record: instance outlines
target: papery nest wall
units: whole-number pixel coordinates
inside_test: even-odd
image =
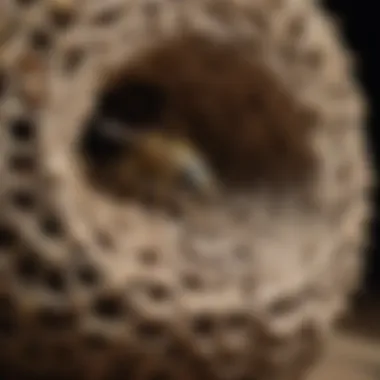
[[[91,379],[293,379],[305,377],[321,351],[326,334],[346,306],[350,293],[359,286],[365,243],[365,226],[370,214],[369,194],[372,176],[364,133],[366,104],[355,78],[351,57],[339,37],[333,20],[320,9],[319,2],[290,0],[82,1],[5,1],[0,15],[0,152],[1,188],[0,242],[0,358],[6,374],[14,376],[56,376]],[[123,165],[91,162],[90,171],[81,147],[89,116],[101,108],[102,93],[129,76],[160,85],[170,97],[164,124],[168,132],[188,137],[204,154],[224,183],[221,203],[196,203],[178,213],[167,207],[153,208],[146,203],[145,188],[140,187],[140,170],[125,181]],[[230,184],[249,178],[249,186],[235,187]],[[137,183],[134,194],[123,193]]]

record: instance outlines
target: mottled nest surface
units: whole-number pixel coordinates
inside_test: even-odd
[[[77,0],[5,0],[0,4],[0,174],[0,360],[5,373],[16,378],[51,375],[71,379],[193,380],[198,379],[297,379],[306,376],[334,320],[344,310],[349,295],[359,284],[365,236],[364,224],[368,219],[370,175],[364,133],[365,112],[361,93],[353,78],[352,64],[330,18],[312,0]],[[282,183],[309,172],[307,182],[297,182],[297,191],[274,191],[273,181],[245,192],[226,191],[222,204],[196,207],[178,216],[151,209],[136,201],[124,201],[96,188],[83,173],[78,147],[86,117],[94,109],[105,82],[122,71],[134,70],[175,89],[176,78],[188,79],[194,93],[194,105],[217,126],[207,139],[201,138],[211,158],[219,157],[214,142],[224,143],[229,155],[228,160],[215,161],[228,174],[254,172]],[[200,62],[202,43],[208,50],[211,45],[223,56]],[[225,102],[236,109],[228,123],[218,107]],[[234,57],[241,57],[241,68],[234,77],[228,68]],[[231,134],[231,124],[239,126],[237,119],[255,121]],[[147,62],[152,51],[162,52],[158,63]],[[188,36],[192,42],[181,42],[180,36]],[[230,84],[240,80],[240,86]]]

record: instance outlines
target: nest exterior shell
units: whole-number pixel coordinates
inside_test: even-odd
[[[103,379],[126,378],[146,380],[161,379],[294,379],[303,377],[317,357],[325,336],[359,282],[365,237],[364,224],[369,218],[369,192],[371,176],[364,133],[365,107],[361,92],[353,78],[352,62],[339,38],[333,20],[321,10],[317,2],[309,0],[149,0],[15,1],[2,2],[0,16],[0,124],[1,215],[0,225],[0,358],[6,370],[20,378],[25,374],[58,375],[69,378]],[[83,179],[74,149],[83,119],[93,104],[99,87],[106,75],[138,54],[183,31],[195,32],[212,39],[232,42],[253,59],[262,59],[295,100],[307,106],[315,124],[313,143],[321,169],[308,193],[308,203],[296,197],[277,197],[265,192],[232,200],[222,208],[198,213],[181,223],[132,203],[123,206],[96,193]]]

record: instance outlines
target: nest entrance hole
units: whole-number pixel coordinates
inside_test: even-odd
[[[295,102],[269,69],[260,63],[248,58],[245,54],[233,46],[190,36],[165,43],[135,58],[117,72],[110,75],[108,83],[99,95],[98,100],[85,126],[80,145],[81,155],[85,160],[91,180],[102,191],[116,195],[130,195],[127,188],[121,188],[124,164],[134,153],[134,145],[123,139],[113,137],[113,125],[117,124],[119,130],[136,135],[155,130],[168,135],[185,136],[203,153],[217,175],[223,182],[244,184],[263,181],[287,182],[302,179],[312,173],[314,168],[314,156],[309,143],[310,121],[309,114]]]

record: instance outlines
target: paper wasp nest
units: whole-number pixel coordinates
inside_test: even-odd
[[[364,137],[365,110],[363,97],[353,78],[352,63],[339,39],[333,21],[312,0],[4,0],[0,6],[0,172],[0,360],[4,373],[18,379],[45,376],[73,379],[193,380],[197,379],[272,380],[305,378],[318,355],[326,335],[359,283],[369,205],[371,174]],[[190,157],[202,156],[219,183],[222,196],[218,202],[196,201],[179,213],[149,206],[145,198],[167,173],[159,194],[175,199],[172,186],[178,175],[169,141],[174,136],[192,145]],[[90,135],[88,124],[102,129],[110,118],[137,137],[132,146],[121,139]],[[153,131],[161,136],[167,160],[160,163],[160,153],[141,163],[141,145]],[[85,135],[90,141],[87,151],[81,146]],[[146,176],[155,180],[144,187]],[[134,188],[134,194],[121,195]]]

